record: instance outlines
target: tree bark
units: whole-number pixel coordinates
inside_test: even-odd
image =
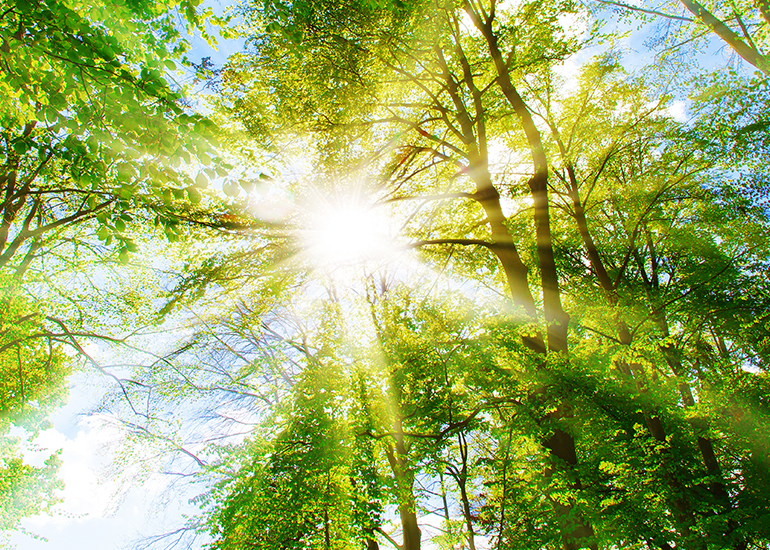
[[[557,128],[551,126],[552,135],[558,146],[566,169],[571,200],[573,204],[575,219],[593,271],[596,275],[600,288],[604,291],[609,307],[616,307],[619,301],[617,290],[606,269],[590,232],[580,194],[575,170]],[[672,497],[666,498],[672,510],[677,529],[686,540],[694,541],[693,528],[695,521],[693,513],[684,496],[685,489],[669,471],[663,475],[671,487]],[[645,376],[641,365],[630,365],[619,361],[618,366],[620,370],[634,385],[636,393],[640,395],[647,393]],[[667,445],[666,431],[659,416],[645,406],[642,411],[647,428],[656,441]],[[619,340],[622,345],[629,346],[633,343],[633,338],[625,321],[616,315],[616,326]],[[666,447],[662,459],[669,470],[672,466]],[[657,275],[654,268],[652,285],[657,282]],[[653,255],[655,251],[650,244],[650,250]],[[698,549],[699,540],[693,543]],[[702,449],[700,436],[698,446]],[[634,247],[633,242],[628,245]]]
[[[711,440],[702,436],[707,428],[706,422],[701,418],[690,418],[688,422],[695,432],[697,444],[705,467],[712,479],[709,485],[709,490],[725,511],[729,511],[732,507],[731,499],[723,482],[723,475]],[[684,370],[678,352],[671,343],[661,344],[661,350],[670,369],[680,380],[677,386],[685,408],[695,407],[695,402],[691,388],[683,376]],[[671,335],[663,312],[656,316],[656,322],[665,340]]]
[[[458,440],[462,464],[459,471],[454,467],[450,467],[449,472],[455,480],[460,490],[461,502],[463,511],[463,515],[466,523],[467,535],[469,550],[476,550],[475,541],[475,534],[473,526],[473,520],[467,490],[468,464],[468,451],[467,442],[462,432],[458,433]]]
[[[537,248],[542,287],[544,315],[548,324],[548,346],[551,351],[567,352],[567,334],[569,317],[563,309],[560,298],[560,293],[553,249],[547,188],[548,176],[548,164],[541,137],[530,112],[511,80],[507,65],[499,48],[497,37],[492,30],[491,21],[482,22],[478,15],[472,14],[477,26],[483,32],[498,74],[497,82],[501,90],[521,121],[529,145],[534,167],[534,173],[528,183],[533,201]]]

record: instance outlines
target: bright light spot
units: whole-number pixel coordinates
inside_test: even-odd
[[[264,185],[256,189],[250,196],[248,211],[257,218],[270,222],[276,222],[285,218],[294,208],[294,204],[293,197],[290,192],[277,185]]]
[[[321,200],[310,209],[308,222],[302,234],[303,245],[308,258],[318,267],[331,267],[384,259],[395,250],[393,241],[388,234],[388,225],[384,215],[379,209],[360,200],[350,199],[342,199],[333,201]]]
[[[681,100],[674,100],[666,109],[667,114],[676,121],[682,123],[688,122],[689,118],[689,106],[688,102]]]
[[[501,196],[500,201],[501,207],[505,216],[510,217],[518,215],[523,211],[532,208],[534,201],[530,196],[515,197]]]

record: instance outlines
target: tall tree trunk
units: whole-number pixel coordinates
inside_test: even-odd
[[[707,471],[712,478],[709,490],[726,513],[732,508],[732,503],[723,481],[723,476],[711,440],[703,436],[707,427],[705,420],[698,418],[690,418],[689,422],[696,436],[697,445]],[[686,408],[695,407],[695,402],[691,389],[686,379],[684,370],[678,350],[669,342],[670,334],[665,309],[659,308],[653,312],[653,318],[659,329],[664,343],[660,347],[666,361],[674,375],[680,380],[677,385],[683,404]],[[653,275],[647,286],[651,302],[654,298],[653,292],[657,292],[659,284],[656,265],[652,264]],[[647,244],[654,259],[655,258],[653,241],[649,230],[645,229]],[[731,521],[727,527],[732,531],[736,527]]]
[[[366,550],[379,550],[379,545],[377,541],[374,536],[374,533],[368,533],[368,535],[366,541]]]
[[[559,149],[567,174],[567,180],[573,205],[575,219],[588,256],[591,267],[611,307],[616,307],[619,302],[616,286],[610,278],[589,229],[574,167],[562,140],[557,128],[551,124],[552,135]],[[668,477],[672,495],[681,495],[669,499],[679,529],[686,538],[692,538],[692,527],[696,521],[692,511],[684,498],[684,488],[670,473]],[[710,440],[704,438],[697,434],[706,427],[693,418],[690,422],[696,432],[698,448],[709,474],[721,481],[721,472]],[[666,443],[666,432],[660,418],[647,408],[643,412],[646,425],[655,439],[662,443]],[[647,392],[642,367],[632,368],[623,363],[619,363],[620,369],[634,384],[639,395]],[[679,377],[682,370],[681,363],[670,344],[665,344],[662,349],[671,370]],[[710,490],[717,500],[729,509],[730,505],[729,497],[722,482],[711,482]],[[627,325],[623,320],[616,316],[618,338],[622,345],[628,346],[632,344],[633,338]],[[682,381],[678,386],[685,407],[694,406],[694,401],[689,386]],[[658,284],[654,247],[647,230],[648,247],[653,258],[653,276],[646,282],[649,288]],[[663,325],[658,318],[657,322],[665,339],[669,336],[668,328],[663,318]],[[666,462],[670,462],[667,456],[663,456]],[[628,245],[634,247],[634,241]]]
[[[708,426],[703,418],[692,417],[688,421],[695,433],[697,443],[704,465],[712,479],[709,485],[709,490],[725,511],[729,511],[733,506],[723,480],[723,475],[711,440],[703,436]],[[695,401],[690,387],[684,376],[684,370],[679,353],[671,343],[661,344],[661,350],[671,371],[680,379],[677,385],[685,409],[695,407]],[[656,317],[656,321],[664,339],[667,340],[670,336],[668,324],[665,318],[665,313],[661,312]]]
[[[688,10],[702,23],[708,27],[737,53],[741,57],[746,61],[761,71],[767,76],[770,76],[770,64],[767,59],[755,48],[753,44],[748,44],[734,32],[723,22],[696,0],[680,0],[680,3]],[[766,16],[766,11],[761,11],[762,15]],[[764,7],[768,6],[765,2]]]
[[[537,249],[542,287],[544,315],[548,324],[548,346],[551,351],[567,352],[567,334],[569,317],[563,309],[560,297],[560,293],[553,249],[547,186],[548,178],[548,164],[541,137],[528,108],[512,83],[507,65],[499,48],[497,36],[492,29],[491,20],[483,22],[468,4],[469,11],[477,27],[483,32],[498,73],[497,81],[501,90],[520,120],[528,142],[535,172],[528,182],[533,202]]]
[[[329,517],[328,510],[328,503],[324,509],[324,546],[325,550],[331,550],[331,538]]]
[[[476,550],[475,541],[475,533],[473,525],[473,521],[467,489],[468,467],[468,446],[464,435],[461,431],[458,435],[458,441],[461,458],[461,466],[459,470],[450,465],[449,472],[455,480],[460,490],[461,502],[464,517],[466,525],[469,550]]]
[[[547,323],[547,335],[548,349],[553,352],[564,353],[568,351],[567,337],[569,317],[562,307],[551,234],[548,195],[548,165],[540,134],[526,105],[514,86],[506,63],[500,50],[497,36],[493,30],[494,12],[484,19],[467,0],[463,7],[484,37],[497,72],[497,84],[520,120],[528,142],[535,171],[528,184],[533,202],[535,229],[542,290],[544,315]],[[559,522],[564,550],[575,550],[581,548],[597,549],[593,528],[575,509],[576,504],[573,500],[566,504],[556,499],[550,499]],[[545,473],[550,478],[558,467],[574,471],[577,464],[577,457],[574,437],[559,426],[561,419],[571,415],[569,406],[558,404],[554,411],[545,418],[554,422],[552,433],[543,443],[555,460]],[[536,398],[547,399],[547,391],[544,387]],[[576,490],[582,489],[578,479],[573,486]]]
[[[394,430],[395,446],[386,446],[386,454],[395,478],[398,501],[398,509],[402,527],[403,541],[400,550],[420,550],[421,542],[421,531],[418,525],[416,509],[416,500],[414,496],[414,472],[409,463],[402,425],[401,417],[397,415],[394,424]]]

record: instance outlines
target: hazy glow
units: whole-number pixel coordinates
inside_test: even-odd
[[[395,250],[393,242],[388,233],[388,223],[383,212],[360,199],[346,198],[342,199],[317,201],[309,210],[308,222],[302,233],[303,245],[307,256],[317,267],[331,267],[382,260]]]

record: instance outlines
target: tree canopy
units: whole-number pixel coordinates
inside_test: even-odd
[[[2,226],[0,230],[0,368],[3,372],[0,430],[25,425],[33,434],[64,393],[65,377],[79,359],[113,377],[117,388],[106,404],[136,444],[165,451],[171,470],[204,481],[200,515],[186,529],[209,537],[208,547],[219,550],[332,548],[561,549],[635,548],[758,549],[769,545],[770,319],[768,193],[767,2],[630,4],[605,0],[517,2],[470,0],[243,0],[215,24],[236,25],[246,44],[221,67],[192,63],[181,30],[209,35],[205,11],[193,3],[84,5],[24,0],[2,8]],[[3,529],[56,501],[55,456],[44,469],[25,465],[17,449],[2,448],[3,494],[16,495]],[[183,322],[183,336],[149,348],[127,377],[114,375],[88,356],[89,340],[122,345],[145,327],[166,331]],[[207,82],[205,116],[178,83],[186,67]],[[640,32],[649,40],[649,63],[629,62],[624,41]],[[728,65],[703,60],[707,48],[721,48],[732,56]]]

